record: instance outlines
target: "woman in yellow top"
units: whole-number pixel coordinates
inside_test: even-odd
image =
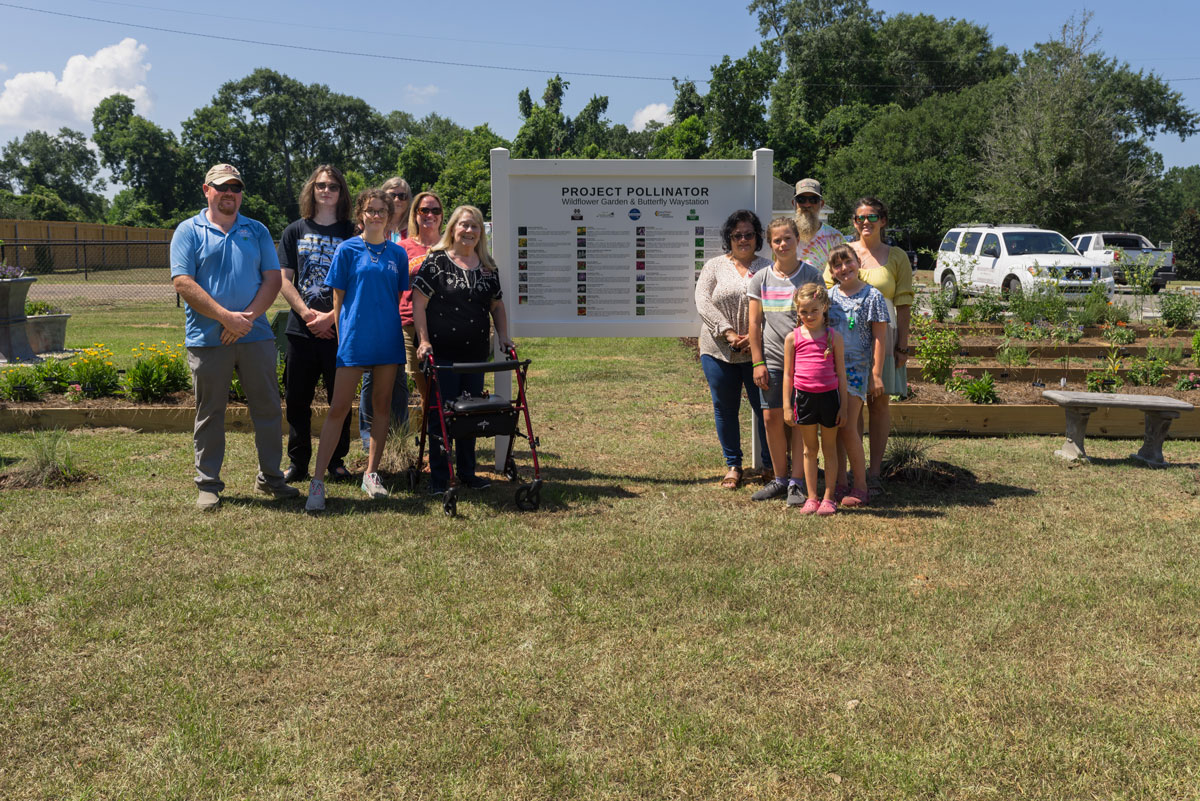
[[[856,201],[852,219],[858,238],[850,243],[861,263],[860,276],[863,281],[879,290],[887,302],[890,317],[883,369],[884,393],[868,399],[870,446],[870,459],[868,471],[868,487],[875,493],[882,491],[880,472],[890,427],[889,395],[906,395],[908,347],[911,311],[915,298],[913,289],[912,266],[905,250],[884,243],[883,235],[887,222],[887,209],[879,199],[867,196]],[[827,287],[832,287],[834,282],[827,265],[824,276]],[[864,425],[860,416],[857,424],[861,434]]]

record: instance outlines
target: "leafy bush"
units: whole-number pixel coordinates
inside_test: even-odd
[[[964,304],[960,306],[955,322],[962,324],[969,324],[979,321],[978,311],[976,305],[970,305]]]
[[[934,329],[920,336],[916,348],[916,355],[922,364],[922,377],[926,380],[941,383],[950,377],[953,366],[959,352],[959,339],[956,333],[950,330]]]
[[[1104,322],[1110,325],[1126,324],[1130,323],[1131,319],[1129,307],[1119,303],[1110,303],[1106,309]]]
[[[995,323],[1004,319],[1005,305],[1003,300],[999,294],[989,289],[975,299],[974,306],[980,320],[984,322]]]
[[[1067,320],[1069,307],[1065,297],[1055,284],[1040,284],[1029,292],[1013,292],[1008,295],[1008,306],[1015,319],[1021,322],[1034,323],[1044,321],[1050,323],[1061,323]]]
[[[59,307],[53,305],[45,301],[34,301],[26,300],[24,315],[29,316],[56,314],[62,314],[63,310]]]
[[[1096,326],[1106,321],[1108,310],[1111,304],[1105,286],[1099,283],[1094,283],[1089,291],[1082,301],[1072,314],[1072,318],[1075,323],[1082,326]]]
[[[1192,356],[1193,362],[1196,366],[1200,366],[1200,331],[1196,331],[1193,335],[1191,342]]]
[[[1131,361],[1127,375],[1129,382],[1136,386],[1156,386],[1161,382],[1165,374],[1167,364],[1164,360],[1148,358],[1136,358]]]
[[[69,362],[63,359],[47,358],[37,365],[38,374],[48,391],[58,393],[65,392],[71,381],[71,368]]]
[[[1114,345],[1122,346],[1130,344],[1136,340],[1137,336],[1136,332],[1131,328],[1124,325],[1111,325],[1105,329],[1102,335],[1104,339]]]
[[[948,317],[950,312],[950,304],[947,295],[939,288],[932,292],[929,299],[932,317],[937,323],[944,323]]]
[[[1198,311],[1200,311],[1200,296],[1193,295],[1176,291],[1165,291],[1159,295],[1159,304],[1162,321],[1173,328],[1188,328],[1193,325]]]
[[[987,404],[996,403],[999,399],[995,389],[994,377],[986,371],[980,377],[963,383],[959,391],[971,402],[977,404]]]
[[[45,393],[45,387],[34,366],[16,366],[7,368],[0,372],[0,399],[18,402],[33,402],[40,401]]]
[[[125,382],[125,390],[127,395],[141,401],[148,402],[160,400],[174,392],[188,389],[190,385],[190,376],[188,368],[182,356],[182,350],[179,346],[157,345],[147,346],[143,343],[134,349],[135,362],[127,372]]]
[[[112,361],[112,352],[101,344],[97,343],[85,349],[70,362],[70,377],[72,382],[80,385],[80,391],[83,396],[89,398],[97,398],[116,395],[120,386],[118,370]]]

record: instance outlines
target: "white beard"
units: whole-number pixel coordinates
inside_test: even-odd
[[[817,211],[810,211],[806,209],[797,209],[795,216],[795,220],[798,230],[800,240],[806,244],[812,240],[819,231],[822,225]]]

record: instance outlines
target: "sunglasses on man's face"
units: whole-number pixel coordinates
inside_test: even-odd
[[[243,190],[243,186],[240,184],[225,183],[220,185],[209,185],[212,189],[220,193],[228,193],[241,194]]]
[[[819,196],[811,195],[803,195],[795,197],[795,202],[799,205],[814,205],[822,202],[822,200]]]
[[[861,215],[857,215],[853,218],[856,223],[870,222],[874,223],[879,221],[881,218],[879,214],[873,214]]]

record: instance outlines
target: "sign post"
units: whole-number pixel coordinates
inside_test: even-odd
[[[701,324],[694,303],[695,282],[705,261],[724,252],[719,229],[731,212],[743,208],[754,210],[765,225],[771,216],[773,151],[760,148],[747,160],[513,160],[505,148],[491,150],[492,252],[499,265],[511,336],[634,337],[696,336]],[[511,399],[511,373],[496,373],[496,394]],[[508,442],[497,437],[497,469]],[[755,426],[752,463],[761,464]]]

